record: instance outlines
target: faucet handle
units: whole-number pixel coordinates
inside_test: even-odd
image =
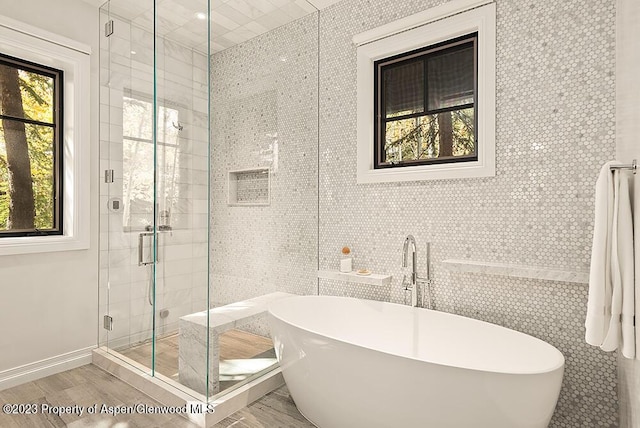
[[[416,282],[424,283],[428,283],[432,280],[430,278],[426,277],[424,277],[416,276]]]
[[[412,289],[411,281],[407,281],[407,276],[405,273],[403,276],[401,287],[406,291],[408,291]]]

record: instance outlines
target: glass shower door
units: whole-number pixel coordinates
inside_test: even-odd
[[[208,5],[206,1],[195,0],[187,6],[164,0],[133,1],[111,0],[100,9],[101,24],[104,30],[101,40],[101,167],[114,178],[103,184],[101,213],[102,235],[100,296],[101,312],[112,320],[111,329],[101,330],[101,344],[105,344],[110,352],[147,373],[169,382],[174,381],[190,387],[193,377],[179,367],[180,318],[207,309],[208,300],[209,178],[209,156]],[[196,364],[199,378],[207,379],[206,360]]]
[[[155,262],[157,258],[156,191],[155,164],[154,105],[153,40],[141,36],[146,31],[144,27],[136,26],[118,14],[118,2],[108,2],[100,9],[100,19],[104,32],[101,38],[101,110],[100,114],[101,164],[105,175],[101,195],[101,262],[100,301],[104,316],[103,341],[109,350],[150,375],[154,373],[155,284],[156,280]],[[153,9],[153,1],[140,1],[137,6]]]

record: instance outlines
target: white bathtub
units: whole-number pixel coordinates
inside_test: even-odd
[[[516,331],[473,319],[435,311],[388,303],[330,296],[299,296],[275,302],[269,306],[269,320],[277,355],[286,383],[299,410],[309,421],[322,428],[458,427],[485,428],[547,427],[553,413],[560,390],[564,366],[564,357],[557,349],[543,341]]]

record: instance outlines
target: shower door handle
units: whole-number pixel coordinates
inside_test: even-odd
[[[149,265],[154,263],[152,255],[153,255],[153,238],[150,243],[150,247],[151,261],[144,261],[144,237],[150,237],[154,236],[154,232],[140,232],[138,239],[138,265],[141,266]],[[156,263],[158,260],[156,254]]]

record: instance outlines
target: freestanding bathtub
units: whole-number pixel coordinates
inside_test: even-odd
[[[321,428],[428,427],[493,428],[546,427],[551,419],[560,390],[564,367],[564,358],[558,350],[545,342],[525,334],[484,322],[451,314],[389,303],[330,296],[297,296],[269,304],[269,321],[277,355],[286,383],[299,410],[310,421]]]

